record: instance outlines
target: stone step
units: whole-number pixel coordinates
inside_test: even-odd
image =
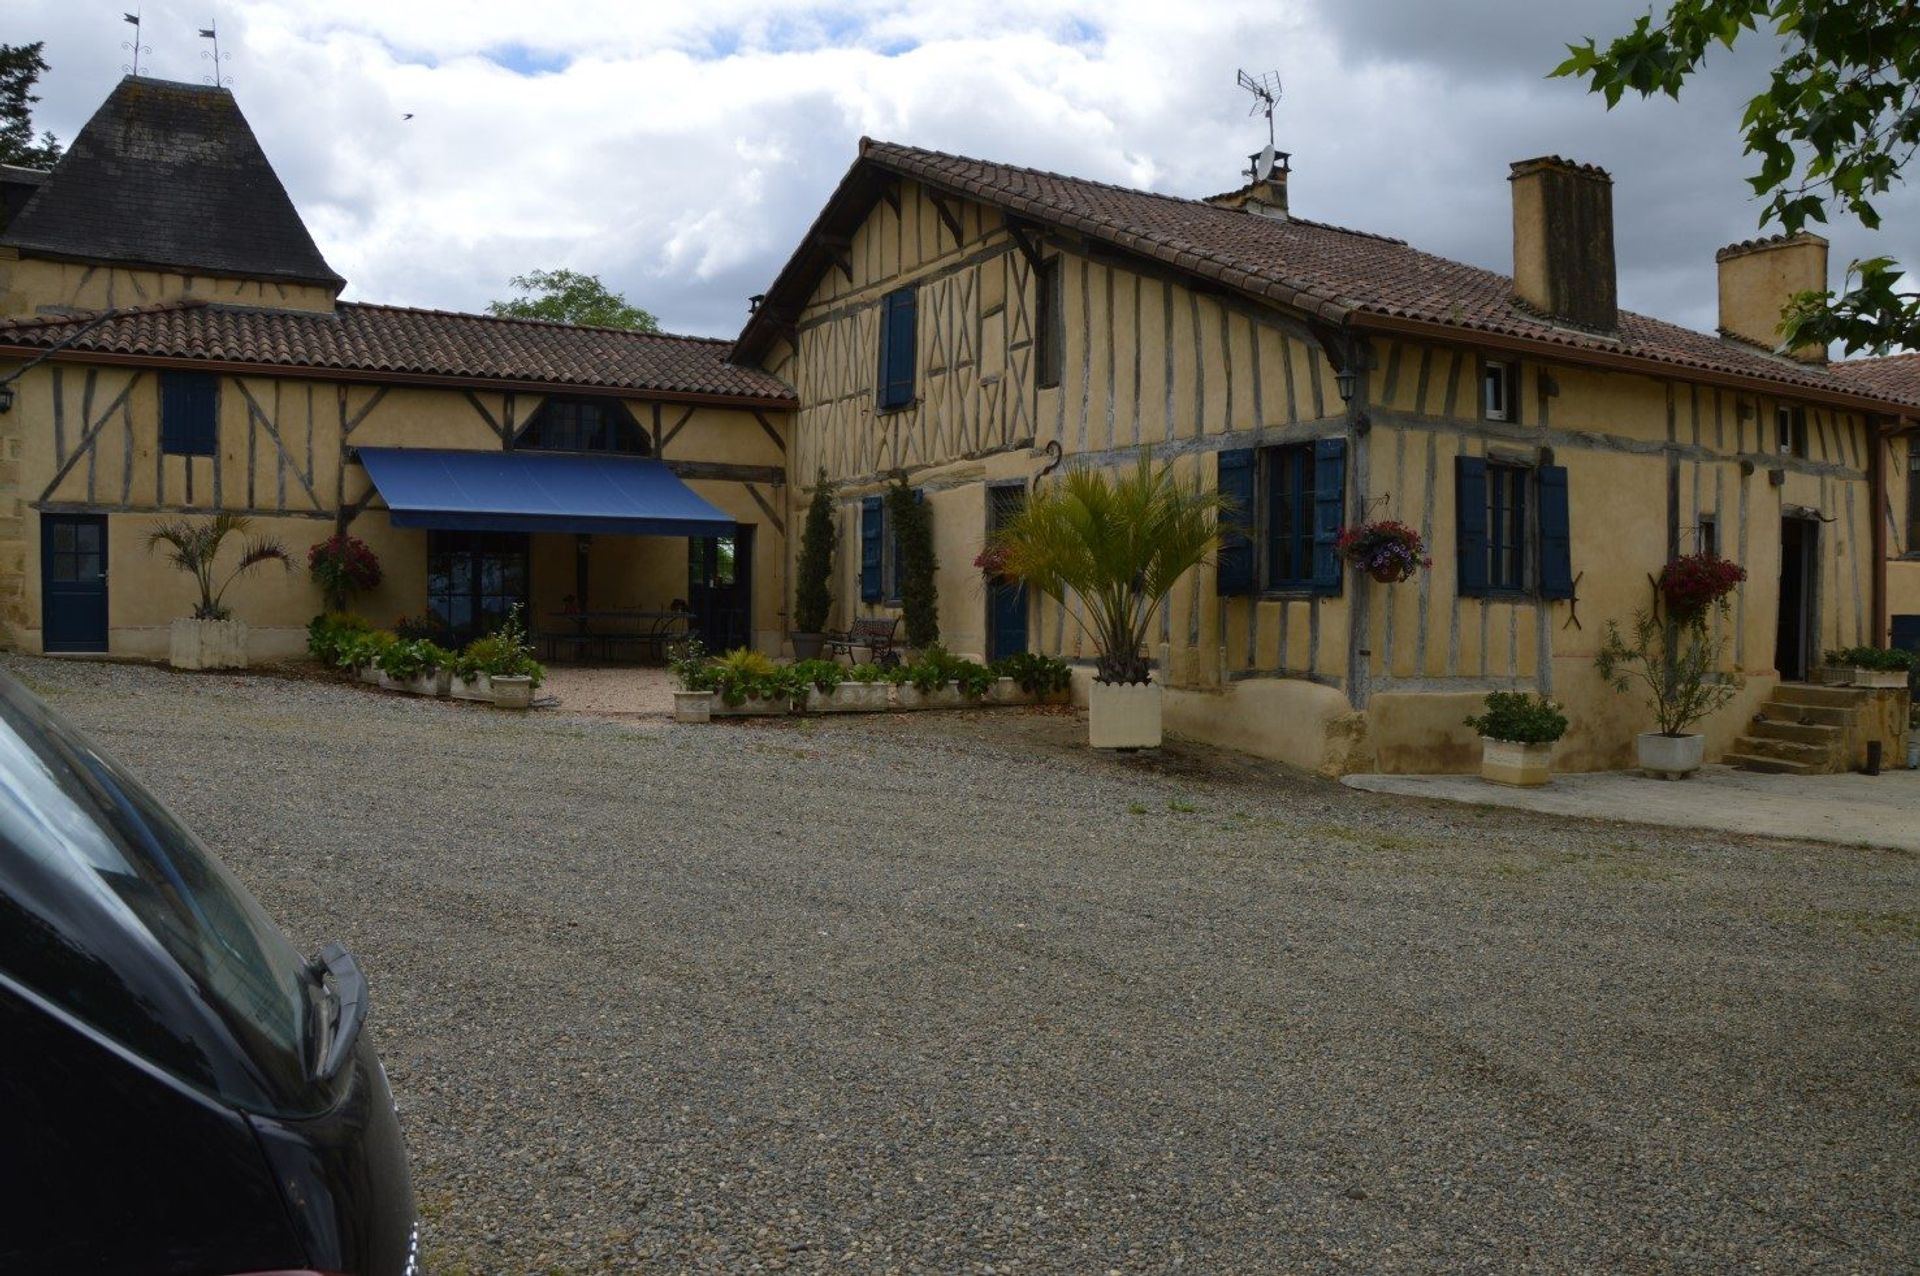
[[[1804,764],[1782,759],[1729,751],[1722,759],[1726,764],[1743,770],[1776,774],[1807,775],[1816,774],[1814,769]],[[1745,744],[1744,738],[1735,744]]]
[[[1762,713],[1750,724],[1749,735],[1758,738],[1797,742],[1838,749],[1843,741],[1843,732],[1838,725],[1803,723],[1796,720],[1778,720],[1767,717]]]
[[[1798,683],[1782,683],[1773,689],[1771,700],[1788,704],[1844,708],[1858,707],[1866,702],[1867,692],[1858,689]]]
[[[1830,726],[1843,729],[1853,722],[1856,712],[1854,708],[1783,702],[1771,700],[1762,705],[1759,716],[1771,721]]]
[[[1830,770],[1836,761],[1837,749],[1831,745],[1806,743],[1793,740],[1749,735],[1737,739],[1733,748],[1742,755],[1765,757],[1800,763],[1817,770]]]

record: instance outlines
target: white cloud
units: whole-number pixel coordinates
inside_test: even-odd
[[[1503,270],[1508,265],[1507,161],[1553,151],[1604,164],[1614,172],[1623,301],[1698,327],[1713,323],[1712,249],[1756,232],[1734,122],[1762,59],[1725,59],[1677,105],[1629,103],[1611,114],[1573,83],[1542,79],[1566,41],[1619,29],[1641,6],[1622,0],[1571,8],[1507,0],[1439,6],[1420,0],[1235,0],[1229,3],[871,0],[836,5],[714,0],[697,5],[575,0],[530,7],[521,0],[248,0],[219,7],[237,95],[329,259],[361,298],[474,310],[504,291],[507,276],[558,264],[596,272],[678,330],[731,334],[751,293],[764,290],[852,158],[863,134],[1193,195],[1229,187],[1265,132],[1233,82],[1236,68],[1282,71],[1281,146],[1295,153],[1294,205],[1304,215],[1404,236],[1425,249]],[[119,6],[69,0],[10,0],[10,39],[45,38],[51,64],[39,120],[69,138],[121,73]],[[150,0],[145,9],[150,72],[191,81],[211,74],[193,30],[207,19],[199,0]],[[1889,233],[1835,232],[1835,279],[1848,257],[1886,251],[1912,261],[1919,203],[1909,190],[1886,206]]]

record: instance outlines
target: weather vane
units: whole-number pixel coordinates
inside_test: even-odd
[[[1253,94],[1254,103],[1249,115],[1264,113],[1269,129],[1269,145],[1275,145],[1273,116],[1275,106],[1282,93],[1281,81],[1277,71],[1265,73],[1256,77],[1241,69],[1237,74],[1237,85]]]
[[[137,10],[133,13],[123,13],[124,22],[134,27],[134,36],[131,42],[123,42],[121,47],[131,53],[131,65],[124,64],[122,69],[137,77],[140,73],[140,58],[143,53],[151,53],[151,47],[142,45],[140,36],[141,18]]]
[[[209,80],[215,87],[226,87],[232,84],[231,76],[222,76],[222,63],[232,58],[230,53],[224,55],[220,53],[216,22],[211,22],[207,28],[198,29],[199,36],[212,42],[211,52],[203,50],[202,57],[211,60],[213,73]]]

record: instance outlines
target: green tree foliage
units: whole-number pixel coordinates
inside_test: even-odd
[[[1551,74],[1580,77],[1613,108],[1625,93],[1678,95],[1715,45],[1728,48],[1767,27],[1783,49],[1765,87],[1750,100],[1740,123],[1748,153],[1758,158],[1758,170],[1749,180],[1757,196],[1766,199],[1760,222],[1793,234],[1836,209],[1872,229],[1881,223],[1874,201],[1903,180],[1903,169],[1920,145],[1920,14],[1912,0],[1676,0],[1657,23],[1652,14],[1638,18],[1631,30],[1600,49],[1593,39],[1568,47],[1570,56]],[[1846,351],[1884,351],[1895,345],[1920,347],[1920,292],[1898,289],[1902,269],[1888,256],[1852,262],[1842,292],[1802,292],[1783,315],[1783,346],[1841,342]]]
[[[902,613],[906,644],[917,649],[930,648],[939,642],[936,573],[937,563],[933,546],[931,523],[925,502],[903,481],[897,481],[886,495],[888,513],[898,549]]]
[[[1114,476],[1086,465],[1069,470],[1058,484],[1035,492],[1026,506],[995,534],[992,543],[1004,553],[1004,572],[1063,604],[1070,594],[1081,598],[1086,616],[1070,611],[1098,646],[1096,677],[1106,683],[1142,683],[1150,680],[1150,665],[1144,653],[1151,623],[1178,578],[1208,560],[1217,543],[1219,520],[1228,504],[1217,492],[1178,482],[1167,467],[1155,465],[1144,448],[1133,471]]]
[[[487,311],[495,316],[553,321],[579,325],[618,328],[650,333],[661,330],[655,315],[628,302],[625,297],[610,291],[597,276],[565,269],[537,270],[510,278],[509,285],[527,295],[490,303]]]
[[[49,169],[61,157],[62,149],[52,132],[43,132],[36,141],[31,119],[32,105],[40,100],[33,90],[39,77],[50,69],[42,56],[44,42],[19,45],[0,44],[0,164]]]
[[[802,535],[798,561],[794,621],[797,633],[816,634],[824,632],[831,609],[831,576],[836,537],[833,488],[822,469],[809,505]]]

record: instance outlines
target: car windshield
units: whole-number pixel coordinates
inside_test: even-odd
[[[129,774],[8,679],[0,679],[0,884],[11,914],[25,914],[26,932],[0,944],[11,973],[107,1034],[242,1107],[261,1102],[280,1111],[306,1089],[312,1043],[309,1037],[320,985],[310,968],[242,885]],[[210,1006],[245,1059],[227,1059],[181,1018],[201,1017]],[[169,997],[152,969],[154,942],[191,982],[193,997]]]

